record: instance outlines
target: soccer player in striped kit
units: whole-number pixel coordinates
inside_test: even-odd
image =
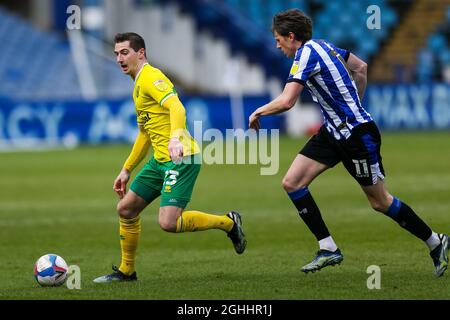
[[[260,128],[259,117],[284,112],[293,107],[304,87],[308,88],[314,100],[319,104],[323,117],[323,124],[318,133],[309,140],[294,160],[284,178],[282,184],[303,220],[319,242],[319,250],[312,262],[300,268],[305,273],[317,271],[326,266],[338,264],[343,260],[343,255],[334,241],[308,188],[312,181],[323,172],[342,161],[346,169],[357,181],[366,195],[373,209],[382,213],[393,219],[403,228],[426,243],[435,267],[435,275],[441,277],[447,268],[449,243],[448,235],[436,233],[406,204],[388,192],[384,182],[385,176],[380,152],[381,140],[380,133],[370,114],[363,108],[361,103],[367,83],[367,64],[349,51],[335,47],[332,43],[322,40],[312,39],[312,20],[298,9],[292,9],[274,15],[272,29],[278,47],[288,58],[295,58],[282,94],[269,103],[255,110],[249,118],[249,127],[256,129]]]

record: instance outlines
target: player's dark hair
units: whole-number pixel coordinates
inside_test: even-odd
[[[117,43],[128,41],[130,42],[130,46],[135,52],[139,51],[142,47],[145,51],[146,49],[145,42],[144,40],[139,34],[131,32],[126,32],[128,33],[120,33],[116,34],[114,38],[114,42]]]
[[[312,20],[308,16],[298,9],[291,9],[284,11],[277,14],[273,17],[272,30],[273,34],[276,31],[279,35],[284,36],[288,36],[290,32],[294,33],[295,39],[304,42],[309,41],[312,37]]]

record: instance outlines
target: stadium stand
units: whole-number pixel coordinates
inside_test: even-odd
[[[193,18],[199,31],[207,31],[226,41],[232,53],[241,53],[251,62],[263,68],[266,75],[285,81],[291,62],[276,49],[270,28],[273,15],[288,8],[300,8],[314,19],[314,38],[326,38],[340,47],[348,49],[370,63],[369,79],[376,82],[449,81],[450,65],[450,6],[447,0],[400,0],[396,1],[366,0],[357,1],[347,0],[266,0],[262,6],[260,0],[226,0],[222,1],[202,0],[134,0],[134,5],[161,6],[174,3]],[[39,30],[35,26],[0,7],[0,40],[5,46],[0,64],[0,74],[5,81],[0,82],[0,96],[13,96],[18,99],[44,99],[49,98],[76,99],[83,95],[77,67],[73,61],[69,43],[57,33]],[[97,53],[102,51],[103,42],[97,40],[88,50],[99,47],[96,54],[89,54],[88,64],[95,69],[94,77],[98,97],[107,96],[111,98],[128,95],[131,84],[115,65],[112,56],[104,56]],[[369,5],[378,5],[381,13],[381,28],[372,30],[366,27]]]
[[[319,1],[323,6],[322,10],[313,13],[313,18],[316,22],[315,32],[314,37],[327,39],[339,46],[351,50],[363,59],[368,61],[379,49],[380,43],[384,40],[389,32],[397,21],[397,14],[386,2],[369,0],[357,1],[339,0],[341,1]],[[372,5],[377,5],[382,13],[380,16],[382,28],[378,29],[370,29],[366,26],[368,15],[365,10]]]
[[[387,42],[377,55],[373,65],[369,70],[369,75],[372,80],[379,82],[411,82],[416,80],[416,76],[422,80],[431,78],[434,73],[430,71],[433,57],[426,49],[429,35],[432,34],[444,23],[449,5],[449,0],[417,0],[408,2],[403,18],[392,32]],[[419,71],[417,75],[415,71]]]
[[[450,63],[450,6],[448,0],[400,0],[396,1],[366,0],[357,1],[345,0],[328,1],[324,0],[266,0],[262,6],[260,0],[226,0],[221,9],[212,1],[204,0],[193,1],[198,6],[179,0],[182,6],[200,21],[199,26],[218,27],[217,33],[225,36],[236,51],[241,50],[249,55],[249,59],[254,59],[254,46],[263,45],[265,53],[256,60],[266,67],[266,74],[278,76],[282,81],[286,76],[285,71],[288,67],[286,60],[267,48],[274,44],[267,38],[270,28],[273,15],[288,8],[298,8],[310,15],[314,21],[314,38],[325,38],[339,46],[350,50],[372,65],[370,79],[378,82],[447,81],[449,76],[443,76]],[[366,24],[368,16],[367,7],[374,5],[380,8],[381,29],[369,29]],[[270,61],[277,63],[282,67],[276,68]],[[225,20],[234,22],[234,26],[224,22]],[[234,32],[226,30],[229,28],[237,28]],[[230,12],[227,18],[225,11]],[[232,35],[226,37],[227,32]],[[221,20],[217,17],[222,14]],[[388,36],[394,34],[392,38]]]
[[[426,42],[426,46],[419,51],[417,59],[418,61],[416,69],[417,81],[422,83],[426,83],[432,81],[443,81],[449,83],[450,81],[450,4],[446,11],[446,19],[428,38]]]
[[[215,37],[219,37],[227,41],[233,53],[241,53],[245,55],[250,62],[259,64],[264,67],[267,76],[274,76],[280,78],[286,78],[286,72],[290,67],[290,62],[286,60],[282,54],[275,48],[273,38],[269,32],[270,27],[263,28],[261,24],[264,19],[263,12],[256,3],[252,1],[240,2],[226,1],[220,2],[208,0],[194,0],[189,2],[180,0],[174,0],[170,1],[158,1],[162,5],[166,5],[170,3],[175,3],[179,5],[182,11],[194,17],[197,27],[201,31],[205,31],[212,32]],[[259,15],[255,18],[248,15],[251,13]],[[268,6],[277,11],[278,7],[272,7]],[[277,1],[269,1],[274,3]]]
[[[372,58],[378,51],[381,43],[385,40],[391,29],[396,25],[398,18],[397,12],[386,2],[381,0],[365,0],[361,1],[341,0],[332,1],[318,0],[307,1],[301,0],[268,0],[262,5],[260,0],[229,0],[222,2],[216,2],[208,0],[196,0],[192,1],[172,0],[180,5],[182,9],[195,17],[199,29],[207,28],[214,31],[215,35],[221,36],[227,40],[235,51],[241,51],[247,55],[249,59],[265,67],[267,75],[272,75],[284,80],[286,76],[286,70],[289,70],[290,64],[281,54],[274,49],[274,42],[270,32],[273,15],[288,8],[298,8],[311,16],[315,22],[313,38],[325,38],[339,46],[350,50],[362,58],[368,60]],[[374,4],[379,6],[382,13],[381,18],[382,29],[370,30],[365,26],[368,15],[366,11],[367,7]]]
[[[4,48],[0,62],[0,76],[5,80],[0,82],[0,96],[11,97],[15,99],[26,99],[43,100],[48,98],[57,99],[79,99],[82,94],[76,68],[72,58],[69,44],[65,39],[61,39],[56,33],[41,31],[28,22],[17,17],[4,9],[0,8],[0,40]],[[99,97],[106,96],[110,97],[123,96],[127,91],[128,95],[130,84],[114,64],[114,60],[105,58],[95,54],[89,54],[89,64],[96,67],[95,76],[99,78],[96,82],[100,85],[97,89]]]

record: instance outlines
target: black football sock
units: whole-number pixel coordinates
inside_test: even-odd
[[[295,191],[287,193],[294,204],[298,211],[299,215],[311,231],[315,236],[318,241],[330,236],[330,234],[323,220],[319,209],[316,204],[307,187]]]
[[[419,217],[416,214],[409,206],[398,199],[394,197],[393,201],[387,212],[384,214],[390,217],[397,222],[400,226],[408,231],[412,234],[424,241],[426,241],[432,235],[432,231],[428,225]]]

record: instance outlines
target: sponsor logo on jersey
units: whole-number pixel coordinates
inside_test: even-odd
[[[299,68],[299,61],[295,61],[291,68],[290,73],[290,74],[295,75]]]

